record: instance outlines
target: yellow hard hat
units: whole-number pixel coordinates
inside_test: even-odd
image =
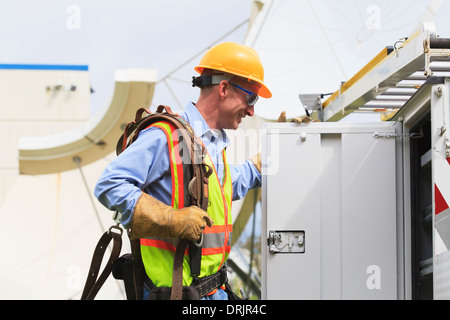
[[[264,70],[260,58],[257,53],[253,48],[243,45],[231,42],[227,42],[216,45],[207,51],[202,58],[198,66],[193,69],[201,74],[205,68],[224,72],[254,81],[260,85],[260,89],[258,95],[265,98],[270,98],[272,94],[263,81],[264,79]]]

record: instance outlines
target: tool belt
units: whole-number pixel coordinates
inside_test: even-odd
[[[223,266],[217,273],[203,278],[196,277],[195,276],[191,285],[182,287],[182,300],[197,300],[206,296],[216,289],[224,286],[230,300],[236,300],[241,299],[232,292],[228,282],[227,271],[227,267]],[[131,254],[125,254],[115,261],[113,265],[112,273],[115,279],[122,280],[124,281],[127,298],[129,300],[135,300],[135,290],[133,278],[133,271]],[[150,279],[146,277],[143,283],[145,290],[149,292],[148,300],[169,300],[171,297],[172,287],[156,287]]]
[[[225,285],[228,283],[226,266],[225,266],[215,274],[205,277],[201,278],[195,277],[191,285],[182,287],[182,291],[181,300],[198,300],[206,296],[212,292],[212,291]],[[150,287],[149,300],[169,300],[171,297],[172,287]],[[147,284],[147,288],[149,287]]]
[[[223,266],[218,272],[212,275],[202,278],[195,277],[193,281],[192,285],[196,290],[198,292],[200,297],[204,297],[210,293],[214,290],[228,283],[227,272],[227,267]]]

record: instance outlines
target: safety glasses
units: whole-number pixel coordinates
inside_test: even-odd
[[[249,106],[254,106],[258,100],[259,98],[259,96],[257,94],[253,93],[252,92],[245,89],[229,81],[228,81],[230,84],[239,89],[247,93],[247,94],[245,97]]]

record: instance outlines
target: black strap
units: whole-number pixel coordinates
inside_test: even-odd
[[[196,245],[194,242],[190,241],[189,243],[190,263],[190,267],[191,277],[200,276],[201,266],[202,248]]]
[[[114,261],[118,258],[121,250],[122,242],[122,229],[113,225],[107,232],[106,231],[100,239],[95,249],[85,286],[80,300],[93,300],[100,289],[112,271]],[[114,240],[111,255],[99,278],[97,279],[105,251],[111,240]],[[112,232],[113,228],[120,230],[120,233]]]
[[[144,265],[142,260],[140,246],[140,240],[130,240],[131,249],[132,257],[133,282],[135,290],[135,300],[142,300],[143,296],[144,281],[147,277]]]

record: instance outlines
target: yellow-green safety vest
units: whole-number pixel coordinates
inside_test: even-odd
[[[214,222],[214,226],[205,228],[203,238],[200,277],[209,276],[219,271],[227,259],[231,249],[232,221],[231,213],[232,197],[232,184],[229,166],[226,159],[226,153],[225,148],[222,153],[224,165],[224,181],[220,183],[215,167],[208,153],[203,161],[214,169],[214,173],[209,177],[209,187],[208,191],[209,203],[207,211]],[[173,262],[178,239],[153,237],[140,239],[142,260],[147,274],[156,287],[172,287]],[[172,207],[178,209],[184,207],[184,186],[190,181],[184,181],[183,168],[178,151],[178,136],[175,127],[167,123],[160,122],[150,125],[163,130],[167,138],[170,158],[172,182]],[[183,286],[189,286],[192,282],[190,267],[189,249],[186,249],[183,264]]]

